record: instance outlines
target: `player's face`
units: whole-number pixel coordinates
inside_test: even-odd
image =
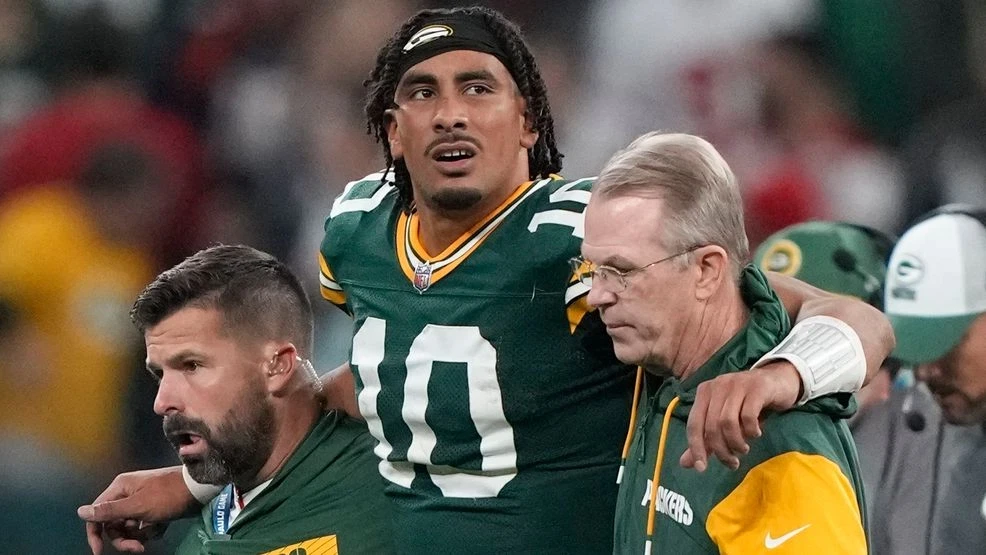
[[[260,346],[249,347],[224,332],[221,314],[217,310],[185,307],[146,331],[147,367],[160,381],[154,411],[165,418],[163,424],[165,434],[196,481],[222,485],[242,477],[251,478],[269,458],[274,440],[273,409],[264,386],[263,376],[266,359]]]
[[[986,422],[986,314],[974,321],[959,344],[939,360],[917,366],[917,377],[925,382],[942,410],[943,416],[948,423],[962,425],[970,425]]]
[[[587,301],[597,307],[612,339],[617,357],[625,363],[664,369],[671,368],[687,322],[693,309],[689,272],[682,270],[673,259],[634,272],[626,278],[627,286],[622,292],[603,285],[601,280],[595,279]],[[597,265],[605,265],[624,272],[641,267],[671,255],[661,242],[662,232],[660,224],[663,205],[662,200],[630,197],[593,197],[585,213],[585,235],[582,248],[584,258]]]
[[[416,202],[444,212],[492,209],[529,177],[528,151],[537,141],[537,133],[530,130],[525,115],[525,103],[506,67],[494,56],[484,53],[462,50],[440,54],[413,66],[402,76],[395,94],[396,107],[388,111],[388,139],[394,159],[403,159],[410,173]]]

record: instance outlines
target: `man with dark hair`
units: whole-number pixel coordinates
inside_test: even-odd
[[[373,467],[372,442],[365,425],[334,411],[324,412],[318,393],[322,386],[307,359],[311,351],[313,319],[310,303],[296,277],[274,257],[245,246],[217,246],[201,251],[161,275],[140,294],[131,312],[132,321],[145,337],[148,370],[159,383],[153,410],[163,417],[164,434],[177,450],[187,474],[197,482],[225,488],[205,508],[177,551],[182,554],[286,552],[294,548],[309,553],[386,553],[391,551],[391,511]],[[105,532],[113,538],[121,530],[108,526]],[[98,524],[86,525],[98,535]]]
[[[357,391],[358,408],[378,442],[379,467],[396,510],[396,546],[408,553],[597,553],[611,550],[621,435],[629,416],[633,372],[617,360],[599,318],[586,303],[587,287],[572,276],[566,261],[578,253],[591,180],[566,181],[555,175],[562,159],[554,144],[552,119],[539,69],[516,26],[486,7],[423,11],[409,19],[381,50],[368,82],[367,129],[383,143],[387,170],[349,184],[332,206],[320,255],[322,295],[355,318],[351,362],[323,378],[331,399],[338,404]],[[692,447],[682,461],[701,470],[706,466],[706,448],[735,466],[763,408],[787,409],[800,400],[845,388],[856,389],[865,371],[861,352],[852,364],[815,366],[778,361],[725,386],[714,384],[700,401],[690,428]],[[824,298],[808,287],[784,280],[786,307],[794,313],[834,304],[861,332],[870,357],[882,359],[893,343],[888,324],[861,303]],[[104,499],[124,498],[129,512],[98,509],[100,520],[136,515],[148,520],[171,517],[187,501],[175,493],[162,500],[135,500],[132,491],[143,481],[133,476],[102,494]]]

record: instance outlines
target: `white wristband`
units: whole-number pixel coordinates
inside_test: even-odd
[[[182,474],[186,487],[196,500],[200,503],[204,505],[208,503],[221,492],[222,487],[209,484],[202,484],[195,481],[190,475],[185,465],[182,465]]]
[[[862,387],[866,373],[866,363],[859,337],[852,328],[840,320],[826,316],[812,316],[796,324],[785,339],[753,365],[753,369],[775,360],[786,360],[796,368],[802,380],[804,391],[797,404],[801,405],[812,399],[834,393],[854,393]]]

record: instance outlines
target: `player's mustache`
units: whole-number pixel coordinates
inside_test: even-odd
[[[459,142],[467,142],[478,147],[477,141],[469,135],[459,130],[451,130],[440,135],[427,146],[426,150],[426,154],[429,154],[436,148],[443,145]]]
[[[171,414],[164,416],[162,425],[164,433],[168,440],[174,444],[178,441],[178,436],[185,434],[191,434],[198,435],[208,442],[210,434],[210,430],[202,420],[187,417],[181,414]]]

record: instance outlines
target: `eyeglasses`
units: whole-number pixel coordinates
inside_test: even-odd
[[[639,267],[624,271],[605,265],[597,265],[579,256],[569,260],[574,276],[584,285],[590,287],[595,285],[613,293],[620,293],[627,289],[630,277],[650,267],[694,251],[705,245],[695,245],[685,250]]]

